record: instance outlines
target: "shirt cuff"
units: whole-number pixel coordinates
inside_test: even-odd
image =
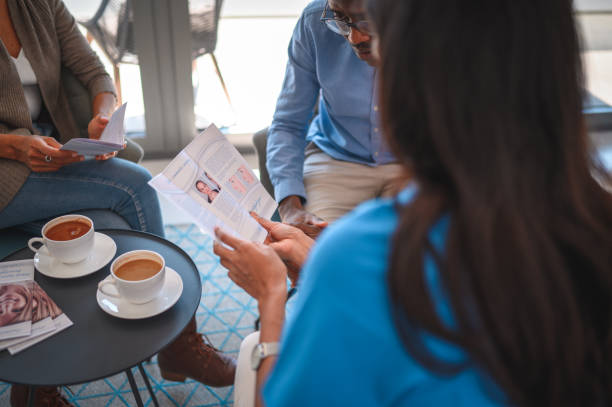
[[[301,197],[304,202],[306,199],[306,194],[305,189],[303,183],[295,180],[288,179],[281,181],[274,186],[275,200],[280,203],[284,199],[289,196],[294,195]]]

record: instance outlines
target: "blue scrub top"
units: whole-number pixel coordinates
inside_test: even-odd
[[[425,344],[440,360],[468,362],[466,368],[454,376],[440,377],[427,370],[409,355],[399,337],[393,322],[386,278],[392,235],[397,226],[398,218],[391,199],[378,199],[361,205],[349,215],[328,228],[321,236],[302,272],[297,298],[283,334],[281,355],[264,388],[264,399],[267,407],[287,406],[489,406],[505,404],[503,395],[486,374],[470,362],[468,355],[456,346],[422,332]],[[436,266],[431,258],[425,257],[424,272],[437,311],[445,323],[452,325],[452,313],[442,291]],[[444,218],[432,229],[430,237],[435,247],[442,250],[449,219]],[[414,194],[416,189],[409,188],[400,193],[400,201],[408,202]]]

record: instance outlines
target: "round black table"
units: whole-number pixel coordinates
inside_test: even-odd
[[[73,322],[73,326],[15,355],[11,355],[7,352],[0,352],[0,381],[38,386],[57,386],[84,383],[107,377],[125,371],[138,404],[142,405],[130,368],[138,365],[155,404],[157,403],[141,363],[162,349],[178,336],[195,313],[201,297],[201,282],[197,268],[191,259],[182,249],[170,242],[154,235],[130,230],[107,229],[98,231],[111,237],[117,245],[116,257],[128,251],[142,249],[156,251],[164,257],[167,265],[179,273],[183,281],[183,292],[177,303],[167,311],[151,318],[136,320],[127,320],[114,317],[104,312],[98,305],[96,300],[97,284],[109,274],[110,263],[95,273],[75,279],[53,279],[35,271],[35,279]],[[34,254],[27,247],[6,257],[2,261],[19,260],[33,258]]]

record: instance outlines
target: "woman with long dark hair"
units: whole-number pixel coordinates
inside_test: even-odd
[[[452,2],[440,0],[369,0],[368,9],[378,35],[381,115],[385,133],[396,155],[417,181],[392,200],[380,200],[365,204],[326,231],[318,241],[302,273],[295,315],[286,325],[279,359],[264,358],[266,370],[276,363],[263,392],[266,405],[440,405],[602,406],[612,404],[612,197],[600,184],[612,182],[594,156],[582,117],[583,76],[571,0],[516,0]],[[268,248],[239,241],[219,234],[235,251],[215,245],[231,277],[259,301],[264,342],[279,338],[285,271]]]

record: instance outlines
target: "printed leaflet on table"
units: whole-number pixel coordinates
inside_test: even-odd
[[[19,320],[27,320],[29,324],[29,329],[21,331],[18,336],[4,336],[0,343],[0,350],[8,349],[11,354],[15,354],[51,336],[72,325],[73,323],[39,285],[33,280],[34,274],[34,268],[33,259],[0,263],[0,320],[5,323],[0,329],[20,324]]]

